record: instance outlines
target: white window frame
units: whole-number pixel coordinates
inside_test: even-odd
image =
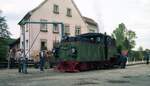
[[[46,24],[40,24],[40,31],[44,32],[48,32],[48,25]],[[47,20],[45,19],[40,19],[40,22],[47,22]]]
[[[59,33],[59,25],[57,24],[53,24],[53,33]]]
[[[59,5],[54,4],[53,7],[53,13],[58,14],[59,14]]]
[[[70,35],[70,25],[69,24],[65,24],[65,26],[64,31],[65,35]]]
[[[81,33],[81,26],[75,26],[75,35],[80,35]]]
[[[71,8],[67,8],[67,15],[68,17],[72,17],[72,9]]]

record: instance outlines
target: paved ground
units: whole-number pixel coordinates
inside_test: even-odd
[[[40,70],[34,69],[30,69],[28,70],[29,74],[25,75],[26,74],[20,74],[16,72],[18,71],[14,69],[12,70],[0,70],[0,86],[150,86],[150,65],[147,65],[144,64],[140,65],[136,65],[127,67],[127,69],[120,69],[102,70],[91,71],[76,73],[62,73],[56,72],[51,69],[52,70],[46,70],[43,72],[38,71]]]

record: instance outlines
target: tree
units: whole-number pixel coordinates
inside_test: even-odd
[[[130,46],[129,44],[129,50],[130,50],[135,47],[136,43],[135,42],[136,37],[137,39],[136,34],[136,33],[131,30],[127,31],[127,38],[129,42]]]
[[[145,52],[150,52],[150,49],[145,49]]]
[[[7,56],[8,48],[7,40],[3,38],[0,38],[0,61],[5,61]]]
[[[9,48],[9,44],[11,39],[10,36],[10,32],[8,30],[8,26],[6,22],[5,17],[1,16],[2,11],[0,11],[0,61],[2,61],[6,60]]]
[[[138,49],[139,53],[139,58],[137,59],[142,60],[144,59],[143,56],[144,58],[143,47],[140,46]]]
[[[5,17],[4,18],[1,14],[1,10],[0,12],[0,37],[5,38],[10,38],[10,34],[11,35],[9,31],[8,30],[8,25],[7,25]]]
[[[118,28],[117,28],[113,31],[112,36],[113,37],[116,39],[117,47],[125,50],[130,50],[135,47],[135,43],[136,33],[135,32],[131,30],[127,30],[127,29],[124,23],[120,23],[122,24],[119,24]]]
[[[124,43],[126,31],[126,28],[124,24],[122,22],[120,25],[119,23],[118,29],[117,27],[115,31],[114,29],[112,36],[116,39],[117,45],[117,47],[122,49],[123,48],[125,47],[123,45]]]

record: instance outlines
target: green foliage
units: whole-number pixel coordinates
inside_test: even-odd
[[[149,52],[150,54],[150,49],[145,49],[145,52]]]
[[[137,39],[136,34],[134,31],[129,30],[128,32],[127,30],[127,38],[129,42],[129,44],[130,44],[128,49],[130,50],[135,47],[136,43],[135,42],[136,37]]]
[[[116,39],[117,43],[117,46],[120,47],[120,45],[123,49],[124,48],[123,44],[125,39],[125,33],[126,35],[125,30],[126,28],[124,24],[122,22],[120,25],[119,23],[118,29],[117,27],[115,31],[114,29],[112,36]]]
[[[141,57],[141,52],[139,51],[130,51],[129,58],[130,56],[129,61],[139,61],[143,60],[143,57]]]
[[[140,48],[139,46],[138,51],[130,51],[129,58],[130,56],[129,61],[140,61],[144,60],[144,56],[145,52],[141,46]]]
[[[120,23],[122,24],[119,24],[118,28],[115,29],[112,34],[112,37],[116,39],[117,45],[118,48],[122,50],[122,49],[125,50],[129,50],[129,51],[133,48],[135,47],[135,43],[136,33],[134,31],[128,30],[127,29],[125,25],[126,24]]]
[[[5,17],[1,16],[2,11],[0,9],[0,61],[5,61],[7,57],[9,49],[9,44],[13,42],[12,41],[14,40],[10,39],[10,35],[11,35],[9,31],[8,30],[8,26],[6,22]]]
[[[6,53],[8,49],[7,43],[5,39],[4,38],[0,38],[0,61],[4,61],[7,56],[7,53]]]
[[[14,39],[6,38],[4,38],[0,37],[0,62],[3,61],[5,61],[7,58],[8,53],[9,49],[9,44],[10,44],[15,41]]]
[[[139,58],[137,59],[142,60],[144,59],[144,57],[143,48],[141,47],[140,46],[138,50],[139,52]]]
[[[150,49],[145,49],[143,52],[144,59],[145,61],[148,55],[150,59]]]
[[[8,54],[8,46],[1,46],[0,49],[1,53],[0,51],[0,61],[5,61]]]
[[[1,12],[0,15],[0,37],[5,38],[10,38],[11,33],[8,31],[8,25],[7,25],[5,17],[1,16]]]
[[[129,41],[126,37],[123,43],[124,49],[127,50],[131,50],[131,46]]]

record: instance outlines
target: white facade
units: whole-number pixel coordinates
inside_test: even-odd
[[[83,17],[83,18],[86,23],[88,30],[89,33],[98,33],[99,31],[98,25],[93,19],[85,17]]]
[[[87,25],[89,32],[90,33],[98,33],[99,31],[97,26],[88,24],[88,27]]]
[[[24,20],[33,21],[37,21],[54,22],[60,22],[64,23],[65,27],[66,34],[70,36],[74,36],[77,34],[76,31],[77,29],[81,30],[77,33],[80,34],[87,33],[89,32],[88,27],[88,26],[84,21],[82,17],[73,0],[46,0],[36,8],[27,14],[23,19]],[[60,37],[61,27],[60,25],[56,26],[52,24],[45,25],[43,24],[26,24],[25,27],[25,45],[27,56],[27,57],[31,57],[31,58],[37,54],[41,50],[41,46],[45,46],[48,50],[52,50],[53,46],[54,43],[59,41],[61,36]],[[23,48],[23,41],[22,26],[21,28],[21,33],[20,48]],[[43,31],[41,29],[47,29]],[[60,30],[57,30],[58,28]],[[56,30],[54,30],[55,28]]]

